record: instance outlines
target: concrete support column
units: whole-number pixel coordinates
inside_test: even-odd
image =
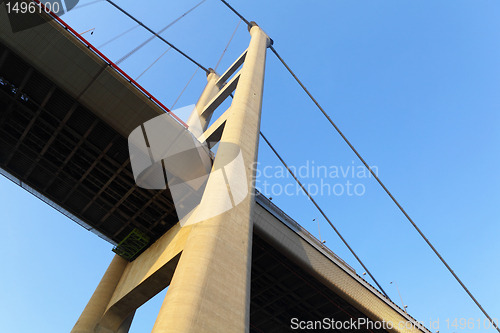
[[[211,68],[210,72],[207,76],[207,84],[204,89],[196,105],[196,107],[191,114],[187,122],[190,131],[197,137],[204,133],[208,127],[212,114],[207,114],[203,115],[201,114],[206,105],[216,96],[220,89],[220,87],[216,84],[219,77]]]
[[[253,200],[255,171],[253,165],[257,157],[266,52],[270,39],[258,26],[253,26],[250,32],[252,37],[246,58],[222,136],[221,143],[214,162],[214,171],[228,165],[240,151],[243,157],[246,176],[233,177],[229,166],[225,172],[230,184],[248,187],[248,194],[239,204],[217,216],[192,225],[192,229],[181,256],[165,299],[154,326],[152,333],[193,332],[222,332],[235,333],[249,332],[250,285],[252,231]],[[203,206],[216,212],[223,212],[227,204],[228,189],[226,184],[211,176],[208,181],[202,200],[210,204]]]
[[[116,333],[128,333],[132,323],[133,319],[135,315],[135,311],[129,315],[122,323]]]
[[[106,309],[118,283],[128,263],[129,262],[117,255],[115,255],[113,259],[100,282],[88,303],[71,332],[72,333],[93,333],[97,325],[101,319]]]

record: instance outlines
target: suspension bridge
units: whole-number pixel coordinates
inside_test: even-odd
[[[5,176],[85,228],[113,245],[116,255],[71,332],[127,332],[138,308],[167,287],[167,295],[152,332],[289,332],[294,318],[313,323],[330,317],[341,323],[356,322],[361,325],[335,328],[342,332],[429,332],[428,329],[390,299],[370,271],[260,129],[265,63],[269,52],[276,56],[337,132],[352,150],[489,320],[493,321],[439,253],[278,52],[264,28],[248,20],[226,2],[222,1],[233,14],[247,27],[251,36],[249,46],[225,71],[217,72],[220,61],[211,70],[160,35],[206,1],[200,2],[160,30],[155,31],[113,2],[106,1],[137,24],[97,47],[52,12],[46,11],[18,17],[18,24],[27,28],[14,33],[6,7],[0,9],[0,75],[1,101],[0,172]],[[183,135],[193,135],[195,126],[190,121],[184,122],[137,81],[169,52],[177,52],[207,75],[207,83],[193,113],[202,123],[200,129],[210,149],[220,142],[238,145],[246,166],[256,161],[258,141],[261,136],[374,282],[374,287],[319,240],[262,194],[254,191],[253,174],[246,174],[242,181],[250,194],[237,203],[231,175],[226,166],[225,183],[216,183],[214,176],[208,178],[200,203],[213,210],[224,201],[226,188],[231,187],[232,208],[221,211],[198,223],[183,224],[173,188],[156,189],[140,186],[132,168],[128,138],[135,129],[144,127],[148,121],[167,114],[174,129]],[[160,40],[168,48],[134,79],[119,66],[149,43]],[[112,61],[99,49],[138,28],[149,31],[150,37],[116,61]],[[221,144],[216,152],[207,152],[215,171],[231,163],[227,158],[233,151]],[[209,119],[225,101],[231,105],[216,120]],[[305,332],[314,332],[318,327],[299,327]],[[379,323],[392,323],[391,327],[381,327]],[[235,30],[223,52],[230,46]]]

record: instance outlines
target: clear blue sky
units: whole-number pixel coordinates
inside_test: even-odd
[[[500,261],[500,191],[499,153],[500,141],[500,3],[495,0],[462,1],[458,0],[424,1],[381,0],[377,1],[254,1],[230,1],[248,20],[255,20],[274,40],[277,49],[369,163],[377,168],[380,177],[491,315],[500,319],[499,265]],[[112,258],[111,245],[90,233],[3,177],[0,181],[0,219],[2,264],[0,313],[1,331],[12,333],[54,333],[70,331]],[[321,185],[321,180],[331,185],[358,184],[364,195],[316,195],[317,200],[394,301],[400,303],[396,288],[389,282],[395,280],[411,315],[427,324],[440,318],[440,332],[457,332],[462,330],[446,327],[446,319],[464,318],[484,321],[484,317],[374,180],[340,173],[339,177],[303,178],[304,183]],[[263,105],[262,130],[288,163],[298,168],[307,165],[344,168],[361,166],[358,160],[273,55],[269,51]],[[164,37],[207,67],[214,67],[239,20],[219,0],[208,0],[197,9],[163,33]],[[171,106],[196,68],[172,50],[138,81],[167,106]],[[95,34],[85,36],[97,47],[135,24],[104,1],[73,11],[61,17],[80,32],[96,27]],[[130,1],[116,1],[155,31],[163,28],[199,1]],[[276,204],[317,237],[318,229],[313,219],[320,216],[311,203],[302,195],[272,194],[268,187],[268,193]],[[167,47],[156,40],[120,65],[134,78],[143,72]],[[101,49],[112,60],[118,59],[150,36],[140,28]],[[138,310],[131,333],[150,332],[163,298],[163,293]],[[361,274],[363,270],[323,219],[319,218],[322,236],[328,246]],[[219,68],[220,73],[248,46],[249,34],[242,23]],[[206,81],[202,70],[198,72],[176,107],[194,104]],[[266,145],[261,143],[259,156],[260,170],[277,171],[280,164]],[[262,177],[258,179],[275,185],[275,190],[293,183],[290,178]]]

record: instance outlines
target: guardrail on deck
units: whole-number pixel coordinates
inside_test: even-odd
[[[260,192],[256,191],[255,198],[256,196],[256,200],[259,204],[263,204],[272,210],[271,214],[272,213],[278,215],[275,217],[280,217],[287,223],[298,231],[299,234],[316,245],[328,254],[340,262],[353,272],[356,273],[355,269],[353,268],[337,255],[330,249],[293,219],[283,211],[279,208]]]

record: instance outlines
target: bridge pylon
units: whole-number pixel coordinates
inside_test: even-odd
[[[168,286],[169,288],[153,328],[153,333],[176,332],[248,332],[250,316],[250,283],[255,183],[255,163],[257,159],[266,55],[271,40],[261,28],[253,23],[250,28],[251,40],[248,48],[225,73],[220,76],[213,71],[207,75],[207,84],[188,123],[193,134],[207,141],[209,146],[220,143],[207,184],[197,211],[179,222],[131,263],[116,255],[71,332],[72,333],[128,333],[136,309]],[[215,109],[234,92],[234,96],[230,107],[209,127],[210,119]],[[241,164],[234,163],[235,158],[240,158]]]

